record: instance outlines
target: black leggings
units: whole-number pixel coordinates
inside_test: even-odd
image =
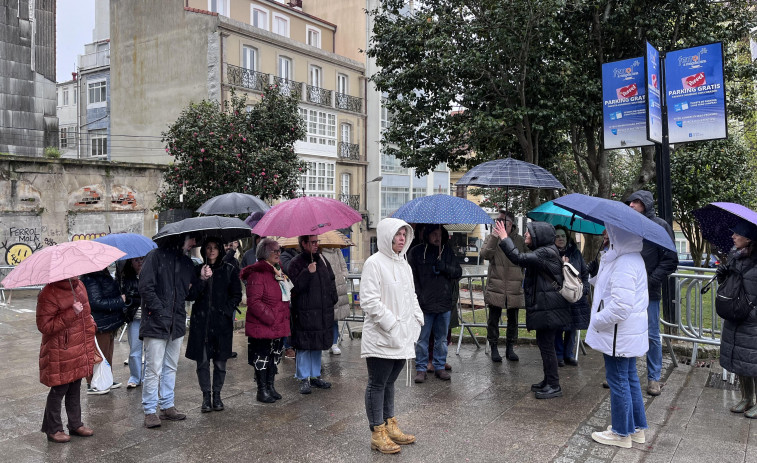
[[[554,387],[559,386],[559,378],[557,357],[555,351],[555,336],[556,330],[552,329],[546,329],[544,330],[536,330],[536,337],[537,343],[542,359],[544,375],[547,384]]]
[[[366,411],[371,431],[373,431],[375,426],[381,425],[388,419],[394,417],[394,395],[395,389],[394,384],[405,365],[406,360],[402,359],[388,359],[372,357],[368,357],[366,360],[369,379],[365,394],[365,401]]]

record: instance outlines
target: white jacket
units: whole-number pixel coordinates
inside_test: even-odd
[[[608,355],[616,357],[640,357],[648,351],[648,337],[647,308],[649,301],[646,268],[640,253],[642,248],[642,237],[608,224],[607,229],[610,241],[610,248],[602,258],[594,291],[590,325],[587,331],[586,343],[594,349]]]
[[[414,342],[418,339],[424,320],[415,292],[412,271],[405,257],[413,238],[412,228],[404,221],[393,218],[386,218],[379,223],[377,229],[377,244],[379,252],[369,257],[364,264],[360,282],[360,304],[365,317],[361,341],[361,358],[374,357],[392,359],[404,359],[415,358]],[[394,236],[404,226],[407,231],[405,246],[399,254],[393,252],[391,243]]]

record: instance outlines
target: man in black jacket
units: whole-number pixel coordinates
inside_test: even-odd
[[[647,353],[648,382],[647,393],[653,396],[658,396],[661,392],[660,378],[662,363],[662,347],[660,331],[659,315],[662,283],[675,271],[678,265],[678,258],[676,253],[645,241],[641,253],[644,260],[648,278],[649,303],[647,312],[648,316],[648,327],[649,349]],[[655,215],[654,200],[651,191],[640,190],[631,194],[625,202],[635,210],[661,226],[665,229],[673,241],[675,240],[671,226],[663,219]]]
[[[456,304],[457,294],[454,290],[462,274],[462,270],[452,250],[447,244],[449,236],[443,226],[434,224],[424,227],[424,244],[419,244],[410,250],[408,261],[412,269],[416,294],[425,319],[416,347],[416,375],[414,381],[418,383],[425,383],[428,359],[429,338],[432,332],[434,337],[433,364],[435,375],[442,380],[450,380],[450,374],[445,369],[447,354],[447,334],[451,315]]]
[[[161,426],[161,420],[184,420],[186,416],[177,410],[174,403],[174,390],[176,371],[181,347],[186,330],[186,316],[185,301],[195,299],[205,285],[205,281],[213,275],[208,265],[203,266],[199,276],[196,275],[192,261],[186,254],[195,245],[197,237],[186,233],[177,240],[165,242],[146,256],[139,278],[139,290],[142,301],[142,319],[140,327],[140,339],[144,339],[145,369],[142,394],[142,401],[145,415],[144,426],[148,428]],[[156,413],[158,404],[161,410],[160,417]]]

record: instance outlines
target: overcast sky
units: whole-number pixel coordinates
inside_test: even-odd
[[[94,26],[94,0],[57,0],[56,12],[57,18],[56,71],[58,83],[72,79],[71,73],[76,71],[77,56],[84,53],[84,44],[92,42],[92,30]]]

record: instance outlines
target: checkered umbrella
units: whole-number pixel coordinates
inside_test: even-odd
[[[503,187],[521,189],[562,189],[566,188],[548,171],[536,165],[508,157],[490,161],[477,165],[462,176],[456,185],[461,185],[485,187]]]

